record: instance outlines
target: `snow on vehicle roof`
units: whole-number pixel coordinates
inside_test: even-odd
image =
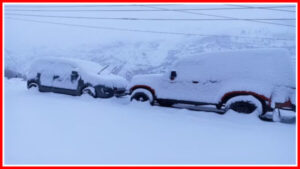
[[[114,75],[101,73],[101,72],[105,67],[93,62],[78,59],[51,57],[49,58],[43,58],[35,60],[32,64],[27,75],[27,78],[35,78],[38,72],[39,73],[57,73],[64,74],[68,77],[70,75],[71,71],[78,71],[82,79],[94,85],[102,84],[108,87],[119,87],[126,88],[127,84],[127,82],[124,78]]]
[[[295,70],[292,65],[292,60],[287,51],[282,49],[256,49],[254,50],[246,50],[223,52],[218,52],[206,53],[200,54],[196,56],[192,56],[179,60],[175,65],[173,69],[177,71],[177,76],[179,79],[208,80],[221,80],[234,79],[261,80],[265,82],[269,82],[273,84],[295,86]]]
[[[34,61],[31,67],[35,67],[36,68],[33,68],[38,70],[40,67],[41,69],[45,68],[45,64],[46,65],[52,64],[50,65],[64,64],[69,65],[75,69],[77,68],[78,69],[86,71],[92,73],[97,73],[104,67],[96,63],[88,61],[78,59],[74,59],[57,57],[50,57],[48,58],[44,58],[38,59]],[[52,69],[60,69],[57,67],[52,67]]]

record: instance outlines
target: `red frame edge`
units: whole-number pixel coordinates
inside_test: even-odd
[[[4,70],[3,61],[4,57],[3,48],[4,37],[3,26],[4,26],[3,19],[3,7],[4,3],[97,3],[157,3],[297,3],[297,40],[296,38],[297,46],[296,52],[297,56],[297,65],[299,65],[298,50],[299,46],[298,42],[299,36],[299,30],[298,32],[299,25],[298,21],[299,15],[299,6],[298,0],[288,0],[284,1],[280,0],[255,0],[251,1],[241,0],[229,0],[231,1],[223,0],[186,0],[188,1],[182,0],[86,0],[88,1],[80,0],[2,0],[0,9],[1,13],[1,40],[2,38],[1,45],[1,89],[1,118],[0,116],[1,124],[1,158],[0,160],[1,164],[1,168],[8,168],[12,169],[17,168],[111,168],[109,169],[122,167],[123,168],[200,168],[198,167],[205,168],[220,168],[218,167],[227,168],[272,168],[299,168],[298,160],[299,162],[299,151],[298,138],[299,132],[298,117],[299,107],[296,108],[297,118],[296,122],[297,132],[297,153],[296,158],[297,156],[297,162],[296,166],[4,166],[3,155],[4,155],[3,148],[3,138],[4,140],[3,131],[3,115],[4,111],[3,107],[4,97],[4,86],[3,82],[4,78],[4,73],[3,68]],[[298,66],[296,67],[297,75],[297,82],[298,84],[299,72]],[[297,88],[297,105],[299,105],[299,93]]]

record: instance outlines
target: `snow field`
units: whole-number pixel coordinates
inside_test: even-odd
[[[94,99],[88,96],[76,97],[51,93],[41,93],[32,90],[28,91],[25,82],[17,79],[5,80],[4,138],[5,143],[4,150],[5,164],[80,164],[109,165],[113,164],[132,165],[136,164],[143,165],[152,164],[163,165],[167,164],[171,165],[184,164],[194,165],[209,164],[296,164],[296,129],[295,124],[272,123],[260,121],[255,114],[239,114],[231,111],[222,116],[218,114],[180,109],[151,106],[147,104],[131,103],[128,97],[107,99]]]

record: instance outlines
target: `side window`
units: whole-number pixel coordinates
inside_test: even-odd
[[[177,72],[175,71],[171,71],[170,74],[170,80],[175,80],[175,79],[177,76]]]
[[[58,75],[53,75],[53,80],[55,80],[59,79],[60,76]]]
[[[65,63],[58,63],[60,62],[56,63],[52,66],[53,70],[53,80],[61,82],[68,82],[72,81],[72,75],[74,79],[76,76],[76,74],[73,75],[72,72],[72,68],[69,64]]]
[[[79,77],[79,75],[77,71],[72,71],[71,76],[71,82],[72,82],[76,81]]]
[[[37,74],[36,78],[39,79],[40,79],[41,75],[41,73],[37,73]]]
[[[53,80],[53,73],[51,71],[44,69],[46,70],[41,71],[41,73],[39,73],[39,76],[40,84],[46,86],[52,86]]]

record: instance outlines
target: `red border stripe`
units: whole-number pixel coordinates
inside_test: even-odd
[[[43,1],[39,0],[34,1],[32,0],[2,0],[1,11],[1,40],[2,38],[1,45],[2,45],[1,52],[2,59],[1,60],[1,81],[3,82],[4,73],[3,70],[3,61],[4,57],[3,52],[3,19],[2,21],[3,15],[3,4],[6,3],[297,3],[298,6],[298,0],[288,0],[284,1],[280,0],[252,0],[254,1],[232,0],[228,1],[224,0],[202,0],[204,1],[196,0],[186,0],[188,1],[180,0],[147,0],[143,0],[139,1],[135,0],[89,0],[85,1],[81,0],[47,0]],[[211,168],[209,169],[222,167],[223,168],[264,168],[297,168],[292,166],[261,166],[257,167],[253,166],[182,166],[124,166],[3,166],[3,111],[4,113],[3,106],[3,83],[1,83],[1,114],[2,112],[1,121],[1,158],[0,163],[1,161],[1,168],[7,168],[11,169],[18,168],[111,168],[109,169],[122,167],[123,168],[164,168]],[[299,149],[298,142],[297,143],[297,167],[298,169],[299,154],[298,156]],[[297,117],[297,141],[298,141],[298,133],[299,129],[298,120],[298,114]],[[299,17],[299,8],[297,5],[297,21]],[[297,30],[297,43],[299,38],[298,29]],[[297,79],[299,74],[297,66]],[[297,100],[297,105],[299,105],[299,100],[297,96],[298,102]],[[298,43],[297,46],[297,54],[298,52]],[[299,27],[299,23],[297,23],[297,27]],[[299,96],[298,90],[297,86],[297,93]],[[297,106],[297,114],[299,109]],[[299,64],[299,59],[296,63]]]

